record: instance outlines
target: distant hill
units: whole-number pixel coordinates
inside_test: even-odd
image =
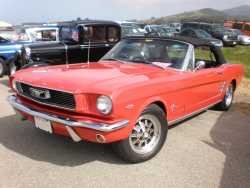
[[[174,22],[195,21],[206,22],[219,23],[223,23],[225,19],[226,21],[227,19],[246,20],[250,20],[250,7],[249,5],[246,5],[242,6],[230,9],[220,11],[215,9],[209,8],[202,9],[194,11],[186,12],[179,14],[159,18],[155,18],[148,20],[145,21],[145,23],[152,24],[162,24],[170,22]]]
[[[248,18],[249,20],[250,16],[250,5],[242,5],[244,6],[234,7],[236,8],[227,9],[223,11],[224,13],[233,17],[238,17],[239,19],[239,17],[243,19],[246,18]]]

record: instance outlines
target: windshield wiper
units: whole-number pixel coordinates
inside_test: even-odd
[[[156,64],[154,64],[148,61],[144,60],[132,60],[132,62],[137,63],[146,64],[157,67],[163,69],[165,69],[161,66]]]
[[[117,61],[121,63],[125,64],[126,62],[119,59],[113,58],[108,58],[104,59],[100,59],[102,60],[113,61]]]

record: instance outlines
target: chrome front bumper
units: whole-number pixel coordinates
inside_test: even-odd
[[[80,138],[79,137],[72,128],[73,127],[85,128],[99,131],[104,132],[111,132],[122,128],[127,126],[130,122],[127,120],[123,120],[113,124],[98,123],[92,122],[87,122],[77,121],[71,120],[68,118],[59,117],[54,115],[40,112],[34,110],[26,106],[19,102],[18,101],[16,95],[12,95],[7,98],[7,99],[14,109],[25,113],[35,117],[39,117],[43,119],[45,119],[49,121],[58,123],[63,124],[74,141],[81,141],[79,140]]]

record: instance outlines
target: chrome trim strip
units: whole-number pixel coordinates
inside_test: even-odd
[[[54,122],[60,123],[71,128],[74,127],[86,128],[95,130],[103,132],[111,132],[122,128],[127,126],[129,124],[129,120],[125,120],[112,124],[99,123],[91,122],[81,122],[68,119],[69,118],[58,117],[54,115],[50,114],[48,114],[36,111],[22,104],[17,101],[17,97],[13,95],[12,95],[7,98],[8,102],[12,105],[13,108],[19,110],[32,116],[40,117],[41,118]]]
[[[186,115],[182,117],[178,118],[175,120],[169,121],[168,124],[170,126],[178,123],[188,118],[198,114],[208,109],[221,102],[223,100],[220,100],[212,104],[207,106],[207,107],[202,108],[196,111]]]
[[[56,89],[51,88],[46,86],[46,87],[39,85],[35,85],[25,81],[17,79],[12,80],[14,81],[28,85],[31,87],[35,87],[43,89],[47,89],[55,91],[66,92],[64,93],[75,94],[73,92],[64,90]],[[37,70],[32,70],[35,71]]]

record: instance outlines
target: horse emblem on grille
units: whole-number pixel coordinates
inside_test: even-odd
[[[33,88],[29,88],[30,94],[32,96],[36,98],[46,100],[46,99],[50,99],[51,97],[49,90],[44,90]]]

